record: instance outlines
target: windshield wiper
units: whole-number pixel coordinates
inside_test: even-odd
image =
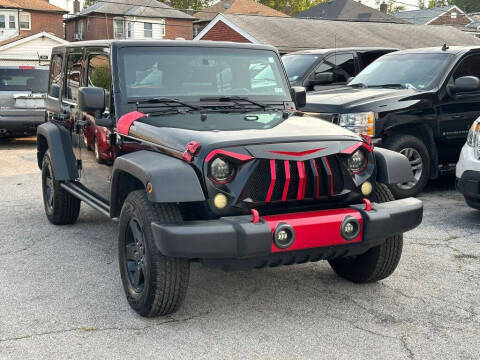
[[[347,85],[351,87],[355,87],[368,88],[366,87],[368,86],[363,83],[356,83],[354,84],[349,84]]]
[[[173,103],[181,105],[185,107],[187,107],[193,110],[202,110],[204,109],[200,107],[193,104],[192,104],[178,100],[178,99],[164,97],[162,98],[153,98],[130,101],[128,102],[131,103],[136,103],[137,105],[142,104],[164,104]]]
[[[252,100],[247,97],[233,96],[224,96],[222,97],[212,97],[200,98],[200,101],[211,101],[228,102],[232,102],[236,105],[239,106],[241,105],[241,101],[247,102],[251,104],[259,107],[265,110],[269,105],[258,102]]]
[[[389,88],[405,88],[405,85],[401,84],[397,84],[393,83],[391,84],[389,84],[373,85],[368,86],[370,87]]]

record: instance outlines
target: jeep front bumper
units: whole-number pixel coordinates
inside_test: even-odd
[[[252,215],[224,217],[217,220],[188,221],[176,224],[166,224],[152,223],[152,230],[156,246],[161,253],[167,256],[195,259],[234,259],[238,260],[313,251],[320,249],[332,253],[332,257],[338,256],[338,249],[345,255],[356,255],[366,252],[369,248],[381,244],[387,237],[413,229],[421,223],[423,212],[423,203],[413,197],[384,203],[373,203],[369,211],[365,209],[365,205],[356,205],[346,208],[264,216],[256,223],[252,222]],[[280,225],[286,225],[294,230],[295,236],[293,243],[287,248],[279,248],[274,242],[275,231]],[[356,218],[360,227],[357,236],[349,240],[342,235],[341,228],[346,218]]]

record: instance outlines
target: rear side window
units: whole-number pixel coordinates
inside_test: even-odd
[[[18,68],[6,68],[0,69],[0,91],[29,91],[38,93],[41,92],[46,93],[48,85],[48,70],[36,69],[27,67],[25,68],[20,67]]]
[[[76,102],[78,98],[78,88],[83,85],[81,84],[82,78],[82,54],[71,54],[68,56],[67,69],[67,76],[66,83],[65,98],[72,101]]]
[[[62,86],[62,82],[63,76],[62,70],[63,56],[56,54],[58,55],[53,55],[51,62],[50,69],[50,78],[49,93],[48,93],[50,97],[58,99],[60,96],[60,90]]]
[[[467,76],[474,76],[480,79],[480,54],[474,54],[476,55],[471,55],[464,59],[459,66],[455,71],[453,75],[453,79],[455,80],[460,77]]]

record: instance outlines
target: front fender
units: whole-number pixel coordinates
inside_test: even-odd
[[[113,164],[112,176],[111,203],[114,208],[110,211],[115,214],[121,210],[115,208],[120,206],[118,199],[123,195],[120,194],[121,184],[120,174],[126,173],[137,179],[146,187],[149,182],[152,186],[152,191],[147,193],[148,199],[153,202],[162,203],[192,202],[205,200],[205,196],[196,172],[191,165],[179,159],[153,151],[142,150],[118,157]]]
[[[377,174],[377,181],[386,184],[393,184],[402,183],[414,180],[413,173],[408,159],[403,154],[386,149],[376,147],[374,150],[374,155],[376,160]]]
[[[73,151],[71,139],[69,131],[63,127],[54,124],[50,122],[46,122],[37,127],[37,158],[39,166],[41,166],[45,150],[48,147],[51,157],[55,179],[59,181],[67,181],[77,179],[79,176]],[[47,145],[44,149],[43,147],[44,141],[46,141]]]

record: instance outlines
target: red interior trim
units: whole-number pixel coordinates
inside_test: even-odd
[[[117,122],[117,132],[124,135],[128,135],[129,133],[130,128],[134,121],[138,119],[146,116],[147,115],[143,113],[138,111],[134,111],[125,114],[122,116],[120,118]]]
[[[306,212],[263,216],[262,219],[267,222],[273,234],[276,228],[279,223],[285,223],[293,227],[295,232],[295,239],[292,245],[286,249],[277,248],[272,240],[271,253],[306,249],[361,242],[363,237],[363,220],[359,211],[349,208],[338,209],[324,210]],[[351,216],[355,218],[359,221],[361,228],[360,234],[355,239],[348,241],[341,236],[340,227],[346,216]]]
[[[304,199],[306,180],[306,175],[305,166],[304,162],[299,161],[298,160],[297,165],[299,176],[299,184],[297,194],[297,200],[302,200]]]
[[[275,160],[271,159],[270,162],[270,166],[271,180],[268,191],[266,199],[266,202],[270,202],[272,197],[276,181],[276,167]]]
[[[334,179],[333,178],[333,173],[331,169],[331,167],[329,161],[327,157],[324,157],[325,163],[328,168],[329,172],[329,177],[330,181],[329,192],[332,197],[334,194],[334,188],[333,184]]]
[[[286,201],[287,198],[290,181],[290,166],[289,161],[285,160],[284,162],[285,172],[285,183],[282,195],[282,201]]]
[[[303,151],[298,152],[280,151],[268,151],[269,153],[276,154],[294,156],[298,156],[298,157],[307,155],[323,150],[328,148],[326,147],[322,147],[324,148],[320,148]]]
[[[229,157],[237,159],[241,161],[247,161],[253,159],[253,157],[248,155],[240,154],[224,150],[219,149],[215,149],[207,155],[205,161],[208,162],[214,157],[219,154],[225,155]]]

